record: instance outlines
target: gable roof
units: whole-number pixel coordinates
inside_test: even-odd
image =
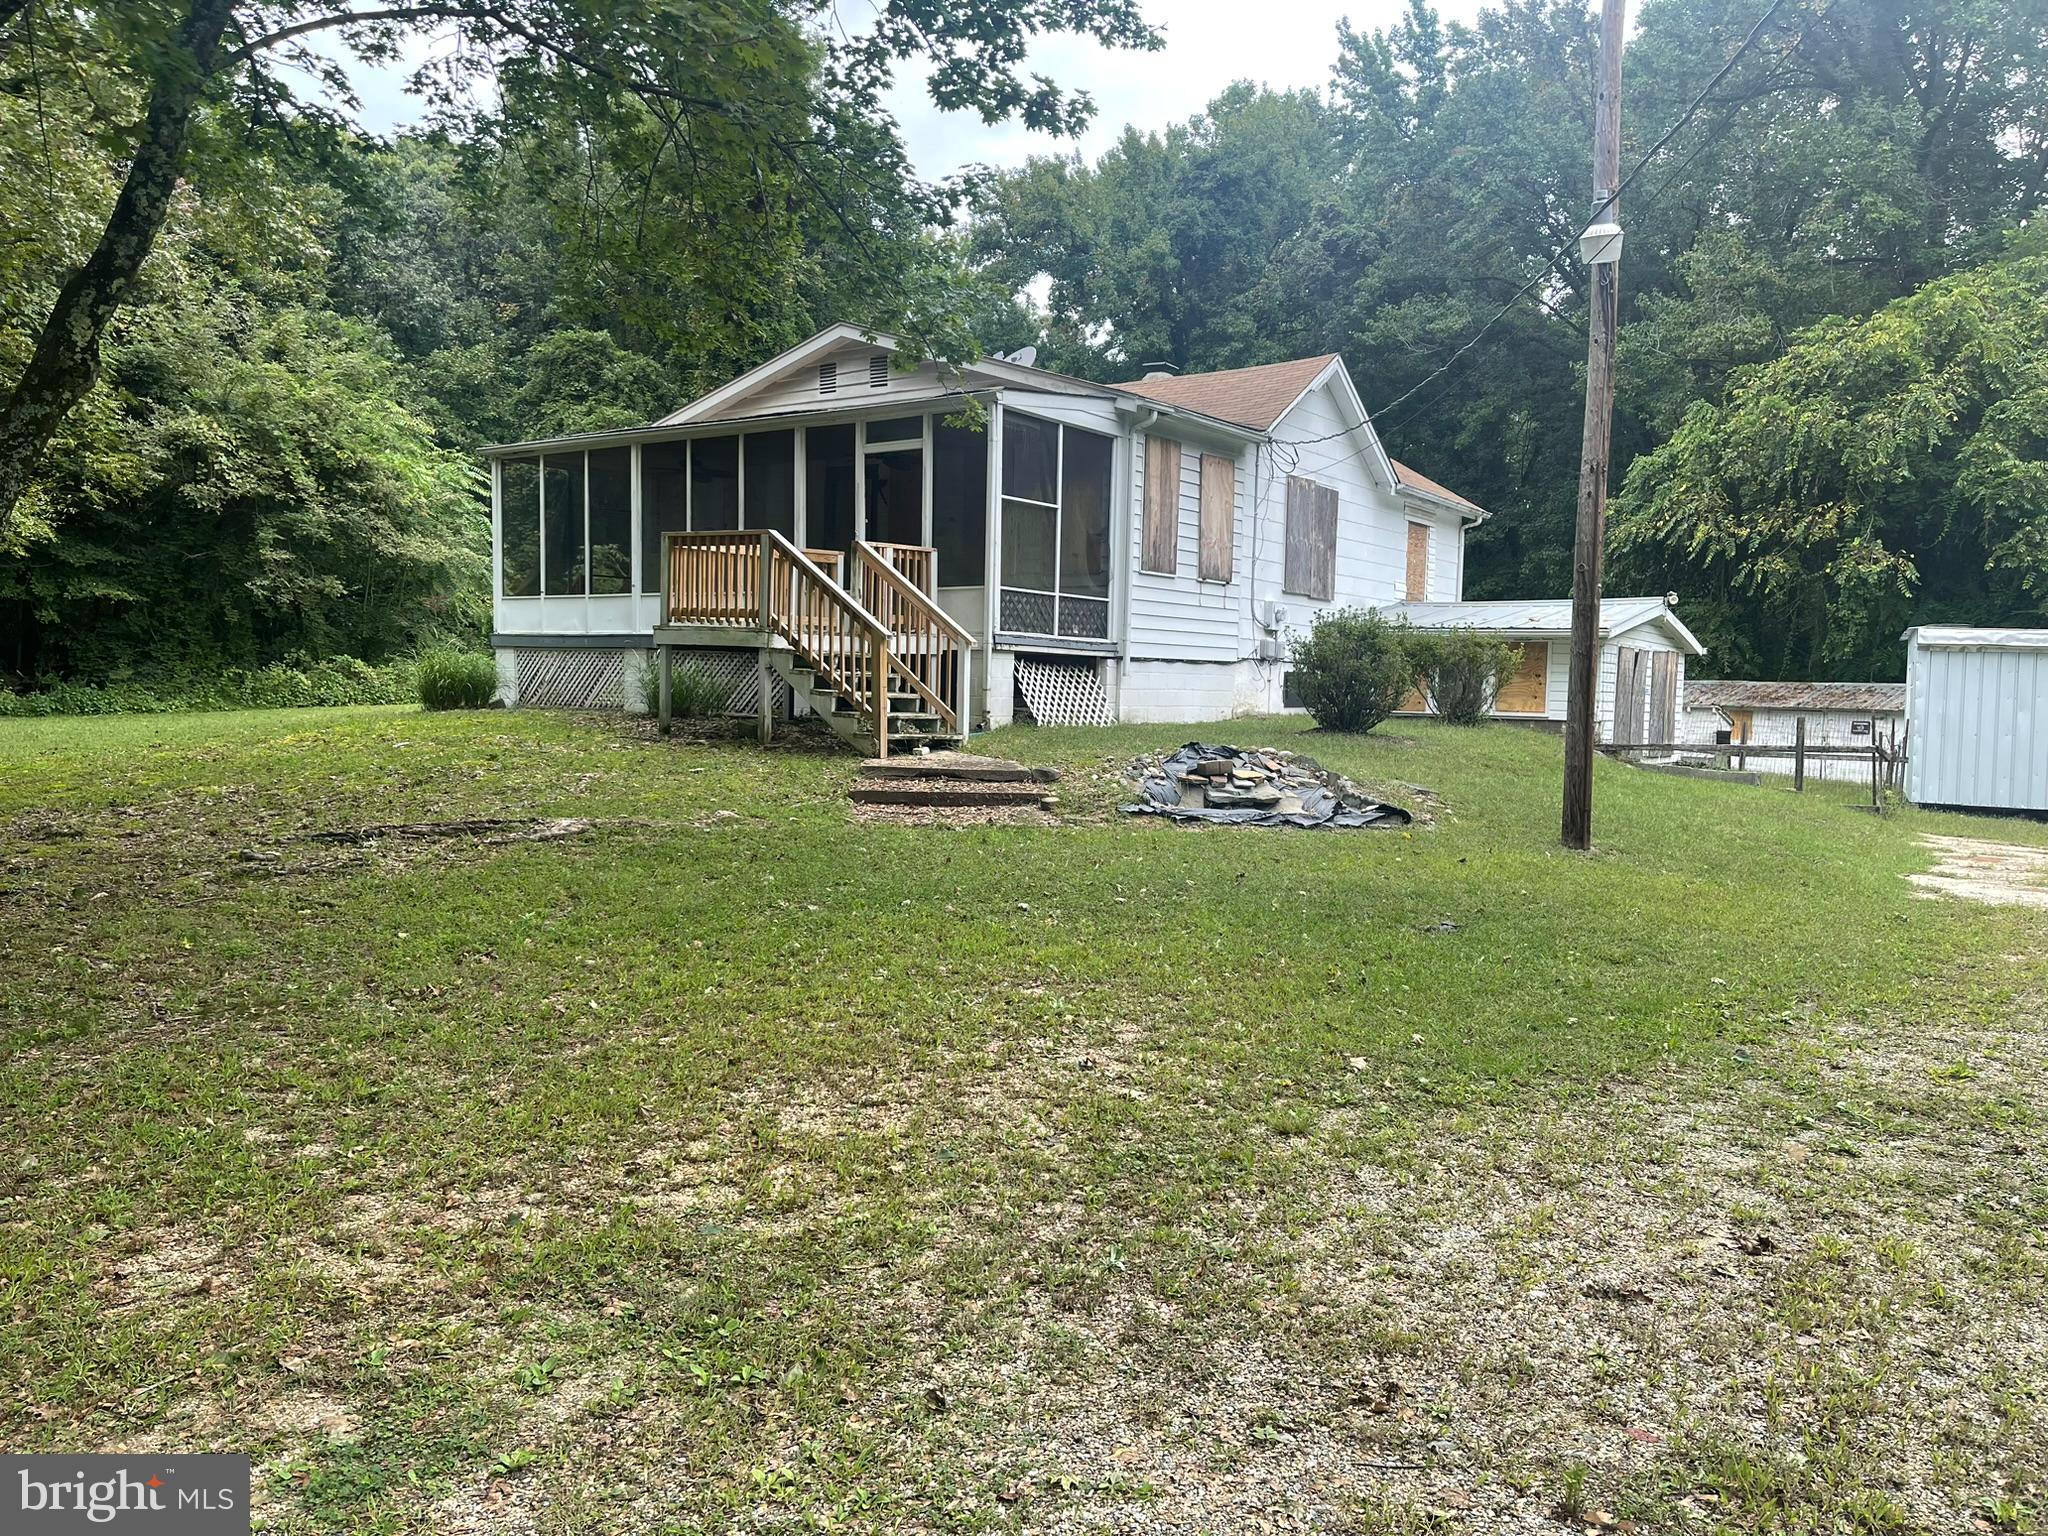
[[[1572,602],[1567,599],[1449,602],[1405,602],[1385,606],[1381,612],[1425,629],[1468,629],[1502,635],[1561,636],[1571,632]],[[1649,623],[1661,623],[1680,646],[1694,655],[1705,655],[1705,648],[1679,620],[1665,599],[1658,597],[1605,598],[1601,601],[1599,634],[1602,639],[1616,638]]]
[[[1342,368],[1340,354],[1331,353],[1279,363],[1182,375],[1164,375],[1116,385],[1116,389],[1154,401],[1196,411],[1262,432],[1270,432],[1296,402],[1334,366]],[[1488,515],[1483,508],[1431,478],[1388,457],[1396,487],[1482,519]]]
[[[1770,708],[1804,710],[1846,710],[1901,713],[1905,707],[1905,685],[1901,683],[1811,682],[1730,680],[1688,680],[1685,693],[1687,708]]]
[[[1171,405],[1186,408],[1263,432],[1268,431],[1339,356],[1333,353],[1286,362],[1195,374],[1160,376],[1114,385],[1116,389]]]

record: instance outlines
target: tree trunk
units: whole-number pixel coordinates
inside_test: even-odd
[[[70,411],[89,392],[99,373],[101,341],[165,223],[182,165],[192,113],[218,66],[223,33],[232,15],[233,0],[191,0],[178,57],[165,62],[157,74],[139,144],[114,208],[91,257],[64,285],[38,339],[35,352],[0,412],[0,533],[5,531],[48,443]]]

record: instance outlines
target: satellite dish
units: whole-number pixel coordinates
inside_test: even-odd
[[[1010,354],[1007,360],[1018,365],[1029,367],[1035,365],[1037,358],[1037,349],[1035,345],[1027,345],[1016,350]]]

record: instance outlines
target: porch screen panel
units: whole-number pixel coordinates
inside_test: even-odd
[[[585,458],[580,454],[546,456],[542,461],[543,523],[543,590],[546,595],[584,595],[586,566],[584,504]]]
[[[795,531],[795,433],[788,429],[748,434],[744,439],[745,470],[744,491],[744,526],[749,529],[769,528],[793,538]]]
[[[739,439],[733,436],[696,439],[691,450],[691,526],[694,531],[729,531],[739,528]]]
[[[852,424],[807,428],[805,498],[806,520],[805,545],[811,548],[849,550],[853,539],[856,483],[855,429]]]
[[[1058,584],[1059,607],[1057,634],[1071,638],[1107,639],[1110,578],[1110,507],[1113,440],[1105,436],[1069,427],[1063,429]]]
[[[1060,429],[1055,423],[1013,413],[1005,417],[1002,485],[1003,495],[1049,505],[1054,504],[1057,493],[1057,473]]]
[[[632,518],[631,497],[631,448],[621,447],[591,451],[589,455],[589,592],[595,596],[630,592],[632,580],[631,557]]]
[[[951,586],[980,586],[985,579],[988,472],[988,440],[984,431],[940,422],[935,422],[933,482],[933,543],[937,551],[939,583]]]
[[[506,459],[501,466],[501,523],[500,590],[504,597],[530,597],[540,595],[540,518],[539,463],[538,459]]]
[[[866,486],[865,537],[872,541],[923,544],[923,452],[916,446],[884,452],[869,451],[865,460]]]
[[[682,442],[646,444],[642,450],[642,583],[645,592],[658,593],[663,589],[662,542],[664,533],[687,531],[688,443]]]

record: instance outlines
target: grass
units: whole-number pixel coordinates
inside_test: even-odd
[[[1923,831],[2048,842],[2042,825],[1924,815],[1598,766],[1596,855],[1556,847],[1556,739],[1422,724],[1297,743],[1297,720],[1242,721],[1209,733],[1305,749],[1362,781],[1440,799],[1434,826],[1353,836],[1185,829],[1116,817],[1113,763],[1187,738],[1190,728],[1002,732],[977,746],[1064,766],[1060,827],[943,828],[854,822],[843,800],[853,761],[800,739],[768,750],[556,715],[371,710],[0,723],[0,1142],[17,1172],[0,1185],[0,1434],[12,1449],[245,1449],[259,1458],[259,1518],[281,1530],[1099,1529],[1142,1516],[1163,1530],[1238,1529],[1279,1514],[1350,1530],[1542,1527],[1563,1503],[1657,1526],[1893,1531],[2042,1516],[2044,1342],[2042,916],[1915,898]]]

